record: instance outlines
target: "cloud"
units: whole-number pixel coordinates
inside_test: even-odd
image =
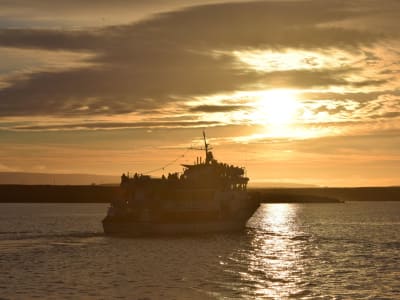
[[[263,80],[266,86],[270,88],[284,87],[301,88],[306,88],[336,86],[360,87],[373,86],[379,86],[384,84],[389,81],[385,79],[375,80],[351,80],[345,78],[352,73],[357,73],[358,69],[350,67],[345,68],[329,69],[307,70],[295,70],[271,72],[264,75]]]
[[[30,115],[80,116],[124,114],[157,109],[175,102],[184,102],[192,97],[233,92],[239,90],[281,87],[295,87],[304,88],[338,86],[362,87],[369,86],[379,86],[386,83],[388,79],[349,79],[349,74],[357,73],[357,69],[348,66],[337,69],[295,70],[261,73],[238,64],[234,55],[225,54],[215,55],[215,50],[230,51],[241,49],[280,49],[293,48],[306,49],[339,48],[348,51],[361,51],[362,47],[372,45],[386,38],[382,33],[330,25],[361,17],[367,13],[363,10],[335,1],[327,3],[319,1],[274,1],[268,2],[234,3],[204,5],[161,14],[132,24],[75,30],[23,29],[0,29],[0,46],[30,49],[60,50],[91,53],[91,57],[85,60],[90,66],[54,72],[44,70],[16,79],[8,86],[0,90],[0,115],[4,117]],[[233,106],[220,107],[199,107],[198,110],[223,111],[235,110]],[[372,5],[368,15],[378,8]]]
[[[199,105],[189,109],[190,112],[203,112],[207,113],[220,112],[227,112],[241,110],[247,109],[249,108],[248,106],[240,105]]]
[[[389,118],[395,118],[400,117],[400,111],[397,111],[393,112],[387,112],[380,115],[374,116],[373,117],[386,119]]]
[[[369,44],[383,38],[383,35],[360,30],[346,29],[336,26],[321,26],[332,22],[336,22],[362,16],[364,12],[355,10],[350,6],[346,6],[342,2],[330,1],[328,5],[319,1],[290,1],[270,2],[235,3],[208,5],[199,6],[173,12],[164,13],[143,21],[127,25],[116,25],[101,29],[83,30],[46,30],[12,29],[2,30],[0,34],[3,45],[23,47],[36,47],[54,49],[97,49],[101,45],[106,48],[125,52],[126,48],[141,39],[142,45],[135,45],[137,49],[167,43],[171,46],[186,46],[193,49],[238,49],[263,46],[274,47],[316,48],[331,47],[354,47],[365,44]],[[117,41],[124,43],[120,45],[114,45]],[[337,3],[342,3],[341,8],[337,7]]]
[[[185,128],[208,127],[217,126],[221,123],[214,121],[166,121],[164,122],[160,121],[154,122],[103,122],[97,123],[91,122],[79,123],[61,124],[39,125],[21,125],[12,127],[13,130],[24,131],[31,131],[54,130],[72,130],[103,129],[123,129],[152,128]]]
[[[147,18],[150,15],[163,12],[172,11],[196,5],[229,2],[244,2],[240,0],[150,0],[143,1],[141,0],[115,0],[111,2],[107,0],[99,0],[95,1],[89,0],[54,1],[50,0],[35,0],[34,2],[27,0],[0,1],[0,27],[9,27],[20,28],[28,25],[38,28],[68,28],[75,29],[83,27],[87,27],[104,26],[114,24],[124,24]]]
[[[94,29],[90,31],[78,30],[74,30],[66,31],[68,30],[45,29],[2,29],[0,32],[0,44],[3,46],[22,48],[44,49],[49,50],[94,50],[104,48],[104,37],[101,33]]]

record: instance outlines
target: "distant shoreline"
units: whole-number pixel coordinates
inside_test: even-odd
[[[400,187],[343,187],[339,188],[337,187],[329,188],[325,187],[319,188],[313,187],[311,188],[251,188],[248,190],[252,193],[257,193],[261,195],[263,203],[264,202],[274,203],[282,201],[288,203],[332,203],[354,201],[400,201]]]
[[[120,194],[120,190],[119,186],[108,186],[86,185],[0,185],[0,203],[81,203],[108,203]]]
[[[249,194],[259,197],[262,203],[338,203],[350,201],[400,201],[400,187],[365,187],[361,188],[249,188]],[[121,191],[119,186],[85,185],[0,185],[0,203],[108,203],[117,197],[121,197]]]

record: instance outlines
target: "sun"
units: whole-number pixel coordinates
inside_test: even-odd
[[[283,89],[278,90],[271,90],[263,92],[260,96],[258,100],[255,104],[256,116],[258,122],[262,124],[279,126],[283,125],[287,125],[293,123],[300,106],[298,101],[296,98],[296,91]]]

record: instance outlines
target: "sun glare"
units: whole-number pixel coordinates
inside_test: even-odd
[[[295,91],[289,90],[271,90],[263,93],[258,100],[255,105],[256,113],[255,117],[259,123],[269,125],[284,125],[293,123],[294,121],[300,105],[296,97]]]

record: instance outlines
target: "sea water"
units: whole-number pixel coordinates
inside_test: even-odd
[[[101,224],[107,208],[106,204],[0,204],[0,299],[246,299],[400,299],[400,202],[349,202],[342,204],[263,204],[254,215],[243,232],[232,234],[206,234],[195,236],[128,238],[107,237],[103,234]]]

